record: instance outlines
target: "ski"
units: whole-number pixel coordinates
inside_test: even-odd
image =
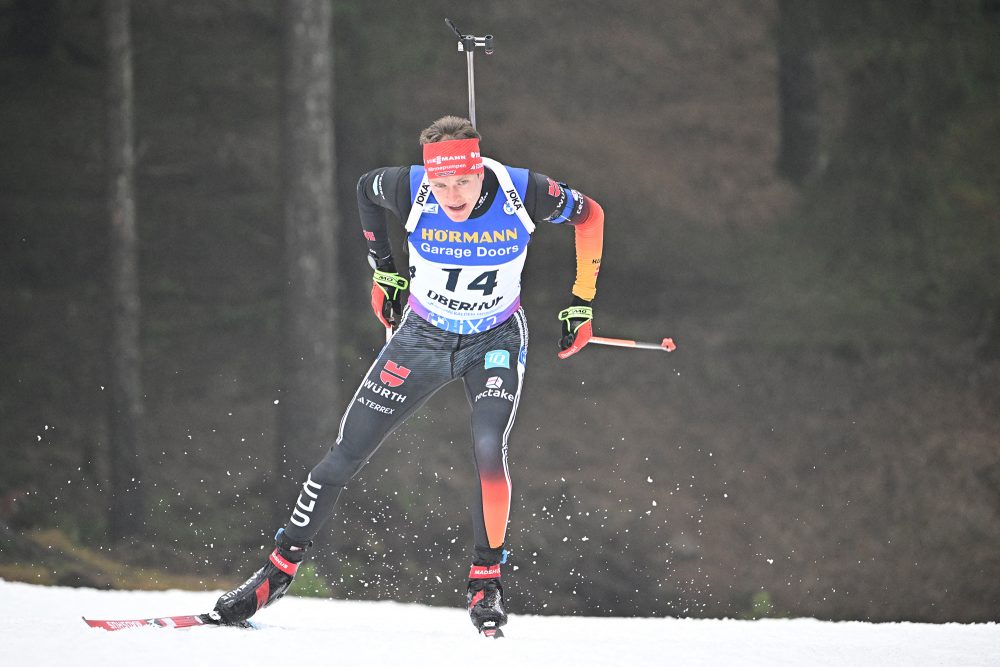
[[[254,630],[255,626],[249,621],[244,621],[239,624],[227,626],[223,623],[216,612],[211,612],[203,614],[170,616],[138,619],[124,619],[102,620],[83,618],[84,622],[90,627],[101,628],[108,631],[115,631],[130,628],[151,626],[158,627],[179,629],[202,626],[213,626],[236,627]]]

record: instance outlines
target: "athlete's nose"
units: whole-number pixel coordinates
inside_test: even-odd
[[[462,203],[461,200],[460,194],[457,188],[448,187],[445,192],[442,203],[449,206],[456,206]]]

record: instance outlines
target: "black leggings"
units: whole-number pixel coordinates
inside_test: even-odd
[[[476,560],[498,562],[503,547],[511,503],[511,485],[507,465],[507,443],[520,397],[528,339],[526,320],[522,310],[494,329],[471,335],[461,335],[438,329],[408,309],[397,332],[381,351],[353,397],[343,417],[335,445],[313,469],[304,484],[285,530],[291,540],[304,543],[312,539],[334,510],[339,495],[350,479],[365,465],[385,438],[442,386],[461,376],[472,411],[472,433],[476,468],[480,482],[472,511]]]

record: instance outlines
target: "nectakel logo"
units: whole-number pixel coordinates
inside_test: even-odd
[[[497,388],[488,388],[478,394],[473,399],[473,403],[478,403],[480,399],[489,398],[499,398],[512,403],[515,401],[515,395],[508,392],[503,388],[495,389]]]

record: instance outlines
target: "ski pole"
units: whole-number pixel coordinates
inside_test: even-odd
[[[588,342],[605,345],[631,348],[638,349],[646,349],[661,350],[671,352],[675,350],[676,346],[672,338],[664,338],[661,343],[640,342],[634,340],[615,338],[592,336]]]
[[[491,34],[480,37],[472,35],[464,35],[449,18],[445,18],[445,23],[459,39],[458,46],[458,52],[466,52],[468,83],[469,119],[473,127],[476,128],[475,98],[474,68],[473,61],[475,47],[483,47],[486,55],[492,55],[494,48],[494,38]]]

